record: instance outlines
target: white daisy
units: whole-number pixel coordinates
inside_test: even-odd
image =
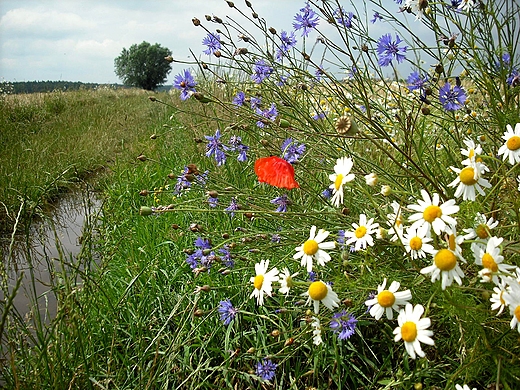
[[[487,242],[485,249],[478,245],[472,245],[472,249],[474,253],[475,260],[475,264],[482,266],[484,269],[481,274],[487,282],[490,280],[497,285],[499,282],[499,277],[497,273],[507,273],[515,268],[515,266],[503,263],[504,258],[501,254],[501,248],[500,246],[504,238],[492,237]]]
[[[328,187],[333,190],[333,195],[331,201],[334,205],[334,206],[339,207],[343,202],[344,193],[343,192],[343,188],[344,184],[351,181],[355,178],[354,174],[351,174],[350,171],[352,169],[353,163],[352,159],[348,157],[337,158],[336,164],[334,168],[335,173],[329,175],[329,179],[334,183]]]
[[[365,214],[360,214],[359,224],[355,223],[352,223],[352,227],[354,228],[354,231],[345,231],[345,237],[346,241],[345,244],[350,244],[355,242],[354,248],[356,252],[361,249],[365,249],[368,245],[373,246],[374,242],[371,235],[377,232],[379,225],[378,223],[373,223],[374,219],[373,217],[367,221],[367,218]]]
[[[500,147],[498,151],[498,156],[503,155],[503,160],[508,159],[510,164],[513,165],[520,162],[520,122],[515,125],[514,131],[512,127],[509,123],[506,127],[507,129],[502,137],[505,141],[505,144]]]
[[[378,177],[376,173],[371,173],[367,175],[365,175],[366,184],[369,186],[374,187],[377,185],[378,181]]]
[[[252,282],[254,286],[254,289],[249,298],[255,297],[257,300],[257,304],[261,306],[263,305],[264,293],[268,295],[268,296],[272,296],[272,282],[278,281],[278,269],[274,267],[271,271],[267,272],[269,260],[262,260],[261,262],[255,264],[255,268],[256,276],[250,278],[250,282]]]
[[[364,302],[369,308],[369,312],[377,321],[385,314],[388,319],[393,320],[393,309],[398,313],[402,306],[405,306],[412,297],[410,290],[406,290],[398,292],[400,286],[400,282],[393,281],[387,290],[385,288],[387,280],[386,277],[382,284],[378,286],[377,295],[373,298]]]
[[[417,355],[424,358],[425,354],[421,348],[420,343],[431,345],[434,345],[434,341],[431,338],[433,331],[427,329],[431,326],[431,322],[429,318],[420,318],[424,312],[424,307],[418,304],[414,307],[409,303],[400,312],[397,319],[399,326],[392,332],[396,335],[394,339],[397,343],[401,338],[404,342],[405,348],[409,356],[413,359],[415,359]]]
[[[402,238],[402,243],[404,246],[407,253],[410,253],[412,259],[426,258],[426,253],[433,254],[435,250],[433,246],[428,243],[432,241],[432,238],[426,236],[429,231],[427,224],[417,228],[408,227],[406,231]]]
[[[506,306],[506,302],[504,300],[504,295],[507,291],[507,286],[501,279],[493,289],[493,293],[490,298],[491,306],[491,310],[498,310],[496,315],[499,316],[503,311]]]
[[[465,139],[463,142],[467,147],[467,149],[461,149],[461,153],[462,155],[467,157],[466,159],[462,161],[462,165],[469,165],[467,166],[474,164],[476,161],[477,156],[481,154],[482,152],[482,148],[480,144],[476,144],[473,140],[469,139]]]
[[[280,273],[279,277],[279,281],[281,285],[282,286],[278,289],[280,293],[288,295],[290,290],[294,285],[293,279],[292,278],[297,276],[299,274],[298,272],[291,275],[288,269],[289,268],[284,268],[284,270]]]
[[[451,285],[454,279],[460,286],[462,283],[462,278],[465,276],[458,264],[456,253],[448,249],[440,249],[433,254],[433,264],[420,270],[421,274],[430,274],[432,283],[434,283],[437,279],[441,279],[441,286],[444,291],[446,287]]]
[[[321,228],[316,235],[316,226],[311,226],[309,239],[300,246],[295,248],[296,252],[293,257],[295,259],[301,259],[301,266],[306,266],[308,272],[311,272],[313,267],[313,258],[315,258],[317,263],[322,266],[331,259],[330,255],[324,250],[335,249],[335,244],[333,241],[329,242],[323,242],[331,233]]]
[[[432,199],[426,190],[420,190],[424,200],[418,200],[418,204],[412,204],[407,207],[418,212],[409,216],[409,221],[414,222],[411,226],[417,228],[426,224],[426,225],[431,226],[437,235],[444,231],[447,225],[456,225],[456,220],[449,215],[459,212],[459,206],[455,204],[455,200],[451,199],[439,206],[440,200],[438,193],[434,193]]]
[[[331,286],[321,281],[316,281],[311,283],[307,291],[301,295],[305,296],[309,296],[306,303],[308,305],[313,304],[315,314],[319,314],[319,303],[322,302],[325,306],[331,310],[339,306],[339,299],[337,294],[332,290]]]
[[[457,187],[454,195],[456,199],[462,195],[463,200],[470,200],[474,201],[476,198],[476,192],[481,195],[485,195],[483,188],[490,188],[491,184],[485,179],[482,176],[486,168],[484,164],[476,161],[473,165],[469,165],[461,169],[450,167],[458,176],[447,186],[452,187],[458,186]]]
[[[464,384],[463,386],[456,384],[455,389],[458,390],[477,390],[476,388],[470,389],[468,385]]]
[[[416,13],[416,20],[421,20],[425,10],[428,9],[428,2],[426,2],[422,0],[406,0],[405,4],[405,8],[410,10]]]
[[[387,221],[390,228],[388,232],[391,236],[390,241],[395,241],[403,237],[403,232],[404,228],[403,224],[402,207],[398,202],[392,201],[391,206],[394,212],[387,215]]]
[[[321,335],[321,327],[320,320],[316,317],[312,317],[313,323],[312,321],[311,325],[313,328],[313,342],[315,345],[319,345],[323,343],[323,341]]]
[[[482,214],[477,212],[474,221],[473,227],[462,230],[466,233],[465,239],[468,240],[476,239],[478,244],[485,246],[490,236],[491,230],[498,226],[498,221],[495,221],[493,217],[491,217],[488,219]]]
[[[511,329],[517,328],[518,332],[520,332],[520,284],[513,283],[510,287],[507,292],[503,296],[504,300],[509,307],[512,318],[510,324]]]

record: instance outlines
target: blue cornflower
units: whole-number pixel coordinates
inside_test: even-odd
[[[285,212],[287,211],[287,207],[292,204],[292,201],[288,198],[287,194],[283,194],[282,196],[277,197],[274,199],[270,201],[270,203],[278,205],[278,207],[275,212]]]
[[[220,50],[221,46],[220,36],[217,32],[216,34],[212,33],[208,33],[208,35],[203,39],[202,44],[208,47],[207,48],[204,52],[204,53],[208,55],[214,54],[217,50]]]
[[[174,194],[176,195],[180,195],[185,189],[190,188],[192,183],[188,180],[187,175],[188,175],[190,171],[188,167],[186,166],[185,166],[181,175],[177,176],[177,182],[175,185],[174,190]]]
[[[257,363],[256,372],[257,376],[258,376],[263,380],[269,381],[273,379],[275,376],[275,371],[278,365],[272,362],[271,360],[267,359],[263,359],[263,361]]]
[[[220,319],[223,321],[224,325],[228,325],[233,321],[237,314],[238,313],[238,309],[234,308],[234,307],[229,299],[225,299],[227,300],[220,301],[218,311],[221,315]]]
[[[296,45],[297,41],[295,35],[293,31],[290,32],[290,34],[287,32],[282,30],[280,34],[281,43],[277,50],[276,54],[276,58],[279,62],[287,52]]]
[[[378,20],[382,20],[383,19],[381,15],[377,12],[376,11],[373,15],[373,19],[372,19],[369,21],[373,24],[377,22]]]
[[[403,42],[400,37],[396,33],[396,40],[392,41],[391,34],[386,34],[379,38],[377,47],[377,51],[379,55],[378,65],[383,66],[389,66],[395,58],[398,63],[404,62],[402,61],[406,58],[405,54],[407,50],[407,46],[398,47],[399,43]]]
[[[326,116],[326,112],[322,111],[321,112],[315,113],[312,117],[313,120],[320,120],[325,118]]]
[[[351,28],[352,26],[352,21],[354,17],[354,13],[352,12],[346,12],[343,7],[335,9],[334,14],[333,14],[335,18],[337,23],[347,28]]]
[[[187,256],[186,260],[189,265],[193,269],[201,265],[205,266],[209,269],[212,263],[215,259],[215,253],[212,251],[210,251],[212,246],[208,239],[204,239],[199,237],[194,241],[195,251]]]
[[[252,81],[253,81],[258,84],[259,84],[265,79],[269,77],[273,72],[274,71],[272,67],[262,59],[259,59],[255,64],[253,68],[253,72],[254,72],[251,76]]]
[[[320,81],[322,77],[325,73],[322,67],[321,66],[317,68],[315,72],[315,77],[317,81]]]
[[[209,239],[204,239],[201,237],[199,237],[195,240],[194,245],[195,247],[201,249],[211,249],[212,247],[210,242]]]
[[[279,77],[279,81],[275,84],[278,86],[284,86],[289,77],[289,75],[285,74],[286,75],[280,75]]]
[[[217,207],[218,203],[219,202],[218,197],[214,197],[210,196],[208,198],[208,202],[209,206],[213,208]]]
[[[243,144],[241,140],[241,137],[237,136],[232,136],[229,142],[231,152],[232,151],[238,151],[239,153],[237,159],[240,162],[245,162],[247,159],[247,154],[246,154],[249,149],[249,147]]]
[[[251,97],[250,101],[251,109],[255,110],[261,107],[262,101],[261,97]]]
[[[319,24],[319,17],[316,13],[310,6],[308,2],[307,2],[305,7],[300,9],[301,14],[295,15],[294,19],[293,26],[295,30],[303,29],[301,36],[303,37],[307,37],[310,31],[314,28]]]
[[[305,144],[302,143],[300,144],[291,138],[286,138],[281,146],[282,156],[286,161],[292,164],[296,163],[303,153],[305,152],[306,148]]]
[[[234,261],[229,249],[229,245],[226,244],[221,248],[219,250],[221,262],[224,263],[225,266],[229,268],[233,268],[234,266]]]
[[[520,85],[520,73],[518,69],[514,68],[510,74],[507,78],[506,81],[509,86],[514,87]]]
[[[340,340],[345,340],[349,338],[354,334],[357,320],[353,315],[344,310],[334,314],[332,319],[330,322],[330,327]]]
[[[214,136],[204,136],[208,141],[206,148],[206,157],[210,157],[213,155],[217,163],[217,166],[220,166],[224,164],[226,160],[225,150],[229,149],[220,141],[221,134],[219,129],[217,129]]]
[[[244,92],[243,91],[239,91],[235,97],[233,99],[232,103],[237,106],[242,106],[245,102],[246,96]]]
[[[317,280],[317,276],[316,272],[312,271],[311,270],[308,274],[308,280],[311,282],[313,282]]]
[[[439,93],[439,101],[443,106],[445,110],[450,111],[455,111],[462,108],[467,98],[466,94],[463,88],[457,85],[452,87],[448,81],[444,86],[440,88]]]
[[[185,69],[179,74],[174,77],[174,82],[173,84],[174,88],[181,90],[180,97],[182,101],[186,100],[190,97],[192,93],[196,92],[195,87],[197,84],[194,79],[189,69]]]
[[[408,87],[409,91],[418,90],[423,91],[428,81],[428,76],[426,75],[422,76],[417,69],[411,73],[407,79],[408,84],[407,89]]]
[[[233,218],[235,214],[234,211],[239,210],[240,207],[235,197],[232,197],[230,203],[230,204],[225,210],[231,217],[232,218]]]
[[[271,238],[271,242],[275,243],[279,243],[281,242],[281,238],[280,234],[274,233],[276,234],[272,234]]]
[[[399,5],[403,3],[403,0],[395,0],[395,3]]]
[[[336,240],[339,245],[340,248],[343,249],[346,247],[345,242],[345,230],[338,230],[337,237],[337,239]]]
[[[258,127],[263,128],[268,124],[268,121],[274,122],[278,114],[278,112],[274,103],[272,103],[269,109],[262,110],[258,108],[256,109],[256,113],[264,118],[257,121],[256,123]]]
[[[322,192],[322,196],[326,199],[330,199],[331,198],[333,194],[333,190],[329,188],[327,188]]]

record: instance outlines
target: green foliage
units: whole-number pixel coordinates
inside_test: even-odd
[[[172,55],[170,50],[157,43],[153,45],[147,42],[143,41],[140,45],[134,44],[128,49],[124,48],[119,56],[115,60],[115,74],[127,85],[142,88],[146,90],[154,90],[157,86],[162,84],[166,81],[166,77],[171,70],[170,62],[165,58]]]

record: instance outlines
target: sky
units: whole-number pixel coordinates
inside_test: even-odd
[[[206,33],[193,25],[191,20],[195,16],[205,22],[204,14],[216,15],[222,18],[229,16],[240,20],[238,13],[229,7],[224,0],[23,0],[0,0],[0,80],[11,81],[57,80],[89,82],[105,84],[121,82],[114,72],[114,60],[124,48],[146,41],[152,44],[157,43],[171,50],[175,59],[189,60],[190,49],[203,60],[208,58],[201,52],[205,49],[201,42]],[[292,30],[293,18],[305,4],[304,0],[252,0],[255,11],[277,30]],[[166,84],[173,82],[174,76],[187,66],[174,63]],[[241,9],[247,10],[242,0],[234,0]],[[208,28],[216,28],[216,24],[209,23]]]

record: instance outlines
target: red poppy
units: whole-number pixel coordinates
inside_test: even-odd
[[[272,157],[267,157],[256,160],[254,169],[260,183],[261,181],[276,187],[289,189],[298,188],[299,184],[295,180],[295,175],[293,166],[285,160],[279,157],[271,156]]]

